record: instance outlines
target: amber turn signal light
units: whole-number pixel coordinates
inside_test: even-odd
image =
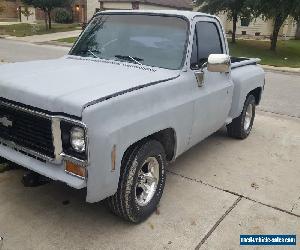
[[[77,176],[84,178],[86,177],[86,168],[83,167],[79,165],[73,163],[69,161],[66,161],[66,171]]]

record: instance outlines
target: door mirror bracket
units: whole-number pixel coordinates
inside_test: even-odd
[[[206,61],[201,67],[201,68],[195,71],[195,74],[198,85],[198,87],[203,87],[204,83],[204,68],[207,67],[208,63]]]
[[[212,54],[208,57],[208,61],[205,63],[199,68],[194,72],[197,80],[198,86],[199,87],[203,87],[204,83],[204,70],[207,66],[207,70],[211,72],[225,73],[229,73],[230,72],[231,60],[229,55],[223,54]]]

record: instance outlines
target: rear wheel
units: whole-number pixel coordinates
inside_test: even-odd
[[[166,163],[166,158],[163,146],[158,141],[153,140],[137,145],[125,156],[125,160],[122,162],[120,179],[117,193],[113,196],[106,199],[106,204],[113,213],[131,222],[138,223],[143,221],[149,217],[155,210],[161,198],[165,184],[166,175],[165,171]]]
[[[227,125],[227,131],[229,136],[240,139],[244,139],[248,137],[251,132],[253,125],[255,117],[256,103],[255,98],[253,95],[249,95],[246,100],[241,115],[233,120],[231,124]]]

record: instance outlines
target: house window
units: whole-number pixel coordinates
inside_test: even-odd
[[[248,18],[241,18],[241,26],[244,27],[248,27],[250,23],[250,19]]]
[[[134,10],[138,10],[139,8],[139,2],[132,2],[132,9]]]

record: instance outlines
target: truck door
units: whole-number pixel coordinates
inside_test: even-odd
[[[233,83],[231,79],[230,73],[223,73],[209,72],[206,67],[203,67],[204,77],[203,84],[199,86],[195,77],[195,84],[194,97],[195,101],[194,106],[194,119],[191,138],[190,145],[194,145],[218,130],[224,125],[230,111],[232,101],[233,89]],[[203,64],[206,63],[210,54],[227,54],[228,52],[225,44],[224,37],[220,24],[217,20],[210,18],[199,18],[195,26],[195,30],[191,60],[191,70],[195,72],[200,70]]]

